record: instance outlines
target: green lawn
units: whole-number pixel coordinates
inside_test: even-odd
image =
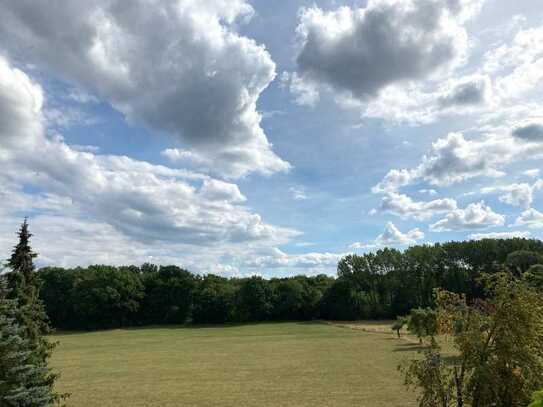
[[[374,333],[319,323],[269,323],[250,325],[214,327],[168,327],[106,331],[89,333],[60,333],[54,336],[61,343],[54,353],[53,364],[62,374],[58,390],[73,393],[67,404],[74,407],[111,406],[260,406],[313,406],[365,406],[370,407],[389,406],[415,406],[414,395],[403,388],[401,376],[395,367],[402,358],[416,357],[416,345],[407,341],[395,339],[391,333]]]

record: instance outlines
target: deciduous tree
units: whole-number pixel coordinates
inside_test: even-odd
[[[457,357],[446,359],[442,355],[437,342],[433,341],[422,359],[413,361],[403,366],[407,384],[421,389],[419,406],[424,407],[449,407],[453,406],[492,407],[523,407],[528,404],[532,393],[543,385],[543,301],[540,295],[522,279],[515,278],[508,273],[499,273],[485,278],[488,299],[475,301],[469,305],[462,298],[443,294],[438,297],[438,312],[442,319],[451,320],[445,326],[453,327],[454,342]]]

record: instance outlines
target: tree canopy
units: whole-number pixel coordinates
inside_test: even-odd
[[[420,389],[419,407],[461,407],[465,405],[473,407],[522,407],[528,404],[533,393],[543,385],[543,297],[522,278],[517,278],[509,272],[503,272],[483,278],[487,297],[468,303],[465,297],[437,290],[437,309],[442,333],[451,334],[454,339],[455,355],[447,358],[443,356],[435,339],[422,358],[407,363],[403,368],[407,384]]]

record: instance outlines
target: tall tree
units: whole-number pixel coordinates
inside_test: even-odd
[[[145,323],[151,323],[182,324],[186,322],[190,315],[193,303],[193,297],[196,285],[196,277],[188,271],[176,266],[162,266],[156,269],[148,268],[143,275],[143,286],[144,294],[141,307]]]
[[[8,266],[16,273],[17,278],[12,280],[12,284],[17,288],[31,287],[36,286],[35,268],[32,260],[38,255],[33,252],[30,246],[30,239],[32,235],[29,231],[27,219],[25,218],[18,233],[19,241],[17,245],[13,248],[12,254],[8,262]]]
[[[37,376],[32,380],[39,381],[48,386],[51,397],[58,401],[62,396],[53,395],[52,391],[57,375],[51,373],[47,367],[49,359],[56,344],[49,342],[46,337],[51,331],[43,303],[39,297],[40,281],[37,275],[33,261],[36,256],[30,245],[30,234],[27,220],[25,219],[18,233],[19,241],[13,250],[8,263],[9,271],[6,275],[7,283],[7,296],[17,303],[16,312],[12,315],[18,327],[16,331],[20,334],[22,346],[28,349],[24,355],[27,365],[36,367],[32,375]],[[19,406],[40,406],[48,404],[13,404]],[[20,366],[22,373],[26,367]]]
[[[45,407],[62,400],[63,396],[55,393],[53,387],[56,375],[52,373],[43,359],[36,355],[36,350],[32,343],[26,336],[26,329],[17,322],[20,311],[17,300],[9,298],[7,284],[4,278],[0,278],[0,406],[13,407]]]
[[[540,294],[521,279],[517,279],[506,273],[500,273],[485,278],[485,286],[488,291],[488,300],[478,300],[469,305],[464,296],[438,290],[436,301],[438,309],[440,331],[453,335],[456,357],[448,359],[442,356],[437,342],[433,340],[423,359],[408,362],[404,369],[407,384],[420,388],[419,407],[426,407],[488,407],[523,407],[527,405],[533,392],[543,386],[543,301]]]
[[[228,279],[219,276],[208,274],[199,281],[194,294],[194,303],[192,315],[194,323],[225,323],[232,315],[235,294],[234,287],[229,283]]]
[[[38,255],[31,249],[30,242],[31,234],[29,231],[28,224],[26,217],[18,233],[19,241],[12,251],[12,255],[8,261],[8,267],[11,271],[7,274],[8,286],[11,298],[15,298],[19,301],[20,311],[18,319],[21,326],[25,326],[26,336],[36,347],[41,348],[45,356],[48,352],[50,347],[47,343],[47,341],[42,337],[50,332],[47,316],[39,296],[40,281],[37,276],[33,260]]]
[[[239,321],[256,321],[267,320],[271,316],[273,305],[273,292],[269,282],[258,276],[253,276],[253,277],[246,279],[241,283],[240,288],[237,294],[237,309]]]

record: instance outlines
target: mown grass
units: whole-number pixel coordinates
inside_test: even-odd
[[[312,323],[270,323],[250,325],[211,327],[166,327],[106,331],[87,333],[57,333],[54,339],[60,342],[53,359],[53,366],[63,374],[58,385],[60,391],[73,393],[67,404],[74,407],[143,406],[297,406],[328,406],[407,407],[416,405],[414,395],[404,389],[397,365],[403,357],[416,357],[417,344],[395,338],[391,333],[369,332],[316,322]]]

